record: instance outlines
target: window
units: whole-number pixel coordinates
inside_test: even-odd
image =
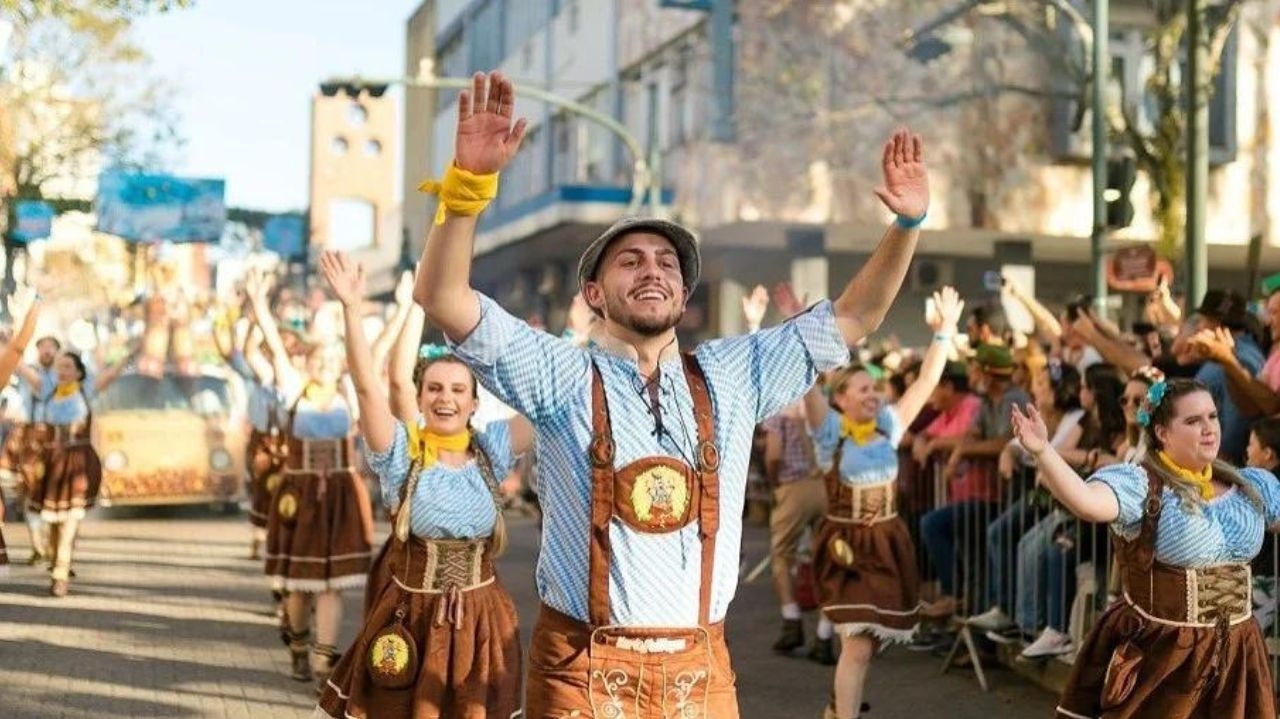
[[[664,149],[681,146],[688,140],[687,120],[689,59],[690,53],[687,47],[680,49],[671,70],[671,81],[668,104],[667,141],[664,145]]]
[[[368,110],[358,102],[354,102],[349,106],[347,115],[348,123],[354,127],[360,127],[364,125],[368,118]]]
[[[504,21],[504,43],[510,55],[519,49],[523,52],[525,66],[529,65],[531,60],[530,39],[545,27],[551,15],[551,0],[501,0],[505,4]]]
[[[336,156],[345,156],[349,148],[349,142],[344,138],[340,136],[333,138],[330,144],[331,152]]]
[[[370,139],[365,142],[363,148],[364,155],[367,157],[376,157],[381,154],[382,146],[378,140],[374,139]]]
[[[567,0],[568,4],[568,29],[570,34],[575,34],[579,28],[580,18],[580,5],[579,0]]]
[[[372,247],[375,243],[375,207],[371,202],[358,198],[336,198],[330,201],[327,249],[340,250],[354,250]]]
[[[463,33],[458,31],[442,43],[439,53],[439,71],[442,77],[466,77],[468,73],[467,57]],[[459,90],[453,89],[440,89],[440,108],[446,107],[452,103],[457,97]]]
[[[499,67],[505,55],[503,34],[504,28],[501,0],[488,0],[481,3],[471,16],[466,31],[470,39],[470,67],[480,71],[488,71]]]
[[[1117,96],[1138,124],[1140,132],[1147,135],[1154,131],[1158,109],[1152,97],[1145,91],[1146,83],[1154,70],[1153,61],[1147,49],[1147,38],[1142,30],[1123,30],[1112,33],[1109,45],[1112,61],[1113,102]],[[1210,163],[1217,165],[1233,161],[1237,150],[1236,125],[1236,66],[1238,62],[1238,30],[1233,30],[1223,48],[1209,103]],[[1052,102],[1052,135],[1055,154],[1063,158],[1087,158],[1090,152],[1089,142],[1090,120],[1087,112],[1082,112],[1079,103],[1083,98],[1055,98]],[[1078,88],[1069,82],[1058,82],[1057,89],[1074,93]],[[1080,52],[1080,45],[1077,41],[1071,51]],[[1185,76],[1187,68],[1185,60],[1180,68]],[[1082,93],[1087,95],[1089,89],[1086,85]]]

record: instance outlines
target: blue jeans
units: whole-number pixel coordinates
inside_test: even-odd
[[[1061,510],[1054,510],[1029,529],[1018,542],[1017,554],[1018,560],[1015,620],[1022,630],[1029,634],[1037,632],[1046,623],[1046,615],[1064,617],[1065,596],[1050,591],[1050,585],[1060,578],[1051,575],[1047,568],[1051,555],[1060,554],[1064,549],[1054,543],[1055,534],[1060,526],[1070,518]],[[1053,620],[1049,619],[1049,626],[1059,629]]]
[[[1047,625],[1064,634],[1068,628],[1067,609],[1076,592],[1076,569],[1079,562],[1079,552],[1074,548],[1066,548],[1055,543],[1050,546],[1046,555],[1045,570],[1047,581],[1046,607],[1047,613]]]
[[[970,574],[982,567],[979,559],[985,534],[983,530],[988,518],[998,510],[998,505],[982,501],[967,501],[947,505],[928,513],[921,518],[921,533],[927,557],[936,571],[944,596],[957,596],[956,570],[961,567]]]
[[[1015,549],[1022,535],[1038,521],[1038,507],[1030,500],[1029,495],[1017,499],[986,528],[988,572],[988,606],[997,606],[1009,612],[1014,611],[1015,585],[1014,577]]]

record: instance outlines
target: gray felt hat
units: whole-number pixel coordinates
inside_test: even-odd
[[[578,268],[579,288],[585,286],[586,282],[594,279],[602,256],[610,244],[623,235],[638,232],[650,232],[667,238],[675,246],[685,287],[691,294],[700,277],[700,252],[697,239],[689,230],[674,222],[657,218],[633,216],[622,218],[589,244],[581,256]]]

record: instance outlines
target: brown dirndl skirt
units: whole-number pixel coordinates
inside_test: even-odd
[[[910,642],[919,619],[918,588],[919,582],[915,546],[902,518],[894,517],[874,524],[863,524],[824,520],[815,539],[813,562],[819,599],[823,614],[843,636],[870,635],[884,644]]]
[[[1080,650],[1056,715],[1060,719],[1270,719],[1276,712],[1264,639],[1258,623],[1251,617],[1227,629],[1220,647],[1216,627],[1177,626],[1146,620],[1124,600],[1110,607],[1101,617]]]
[[[9,560],[3,532],[3,526],[0,524],[0,576],[6,576],[10,573]]]
[[[93,507],[97,500],[102,481],[102,469],[98,455],[87,439],[77,439],[65,443],[56,441],[47,445],[42,457],[36,460],[32,466],[33,492],[29,497],[29,506],[40,512],[44,521],[54,523],[63,522],[70,518],[83,518],[87,509]]]
[[[249,522],[256,527],[265,528],[268,523],[271,503],[275,492],[283,478],[284,464],[283,452],[273,449],[272,445],[275,441],[270,434],[252,429],[246,450],[248,457],[249,493],[251,500],[249,512]]]
[[[13,480],[0,483],[1,484],[17,484],[20,488],[24,483],[23,475],[21,470],[24,438],[26,433],[25,424],[19,423],[14,425],[6,436],[3,445],[0,445],[0,475],[5,475],[6,480]]]
[[[324,472],[287,470],[269,512],[265,573],[271,578],[274,589],[287,591],[320,592],[365,586],[371,555],[363,505],[368,501],[356,484],[358,480],[349,469],[336,469]]]
[[[509,719],[521,711],[522,662],[516,609],[509,595],[494,573],[485,543],[481,570],[476,571],[472,588],[441,592],[443,559],[429,559],[426,541],[412,537],[407,544],[392,538],[382,553],[384,572],[373,608],[367,613],[362,630],[338,664],[323,691],[314,717],[373,719]],[[417,670],[412,682],[401,688],[389,688],[376,682],[369,664],[384,659],[379,652],[377,638],[398,623],[416,647]],[[456,541],[436,544],[471,544]],[[434,576],[429,567],[437,565]]]

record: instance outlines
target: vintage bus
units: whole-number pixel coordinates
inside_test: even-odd
[[[93,402],[93,441],[104,469],[100,503],[106,506],[195,504],[210,503],[232,510],[244,495],[246,428],[244,413],[246,389],[239,377],[224,369],[212,369],[191,376],[167,372],[161,377],[139,374],[122,375]]]

